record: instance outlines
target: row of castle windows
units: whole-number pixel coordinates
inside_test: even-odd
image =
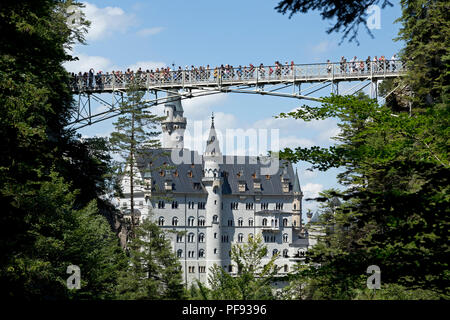
[[[276,236],[274,235],[270,236],[266,235],[265,237],[264,235],[264,241],[268,243],[271,242],[275,242],[276,240]],[[193,243],[195,238],[195,234],[193,233],[189,233],[187,237],[187,241],[190,243]],[[198,242],[200,243],[204,243],[205,239],[205,234],[201,232],[198,236]],[[237,237],[237,242],[242,243],[244,239],[244,235],[240,232]],[[181,234],[177,234],[176,242],[178,243],[182,243],[183,241],[183,235]],[[227,235],[222,235],[221,241],[224,243],[228,243],[229,241],[229,236]],[[283,234],[283,242],[286,243],[289,241],[289,237],[287,233]],[[214,233],[214,238],[217,239],[217,233]],[[250,238],[254,235],[250,233],[248,237]]]
[[[198,202],[197,204],[197,208],[203,211],[206,207],[206,202]],[[238,210],[239,208],[239,203],[237,202],[231,202],[230,206],[232,210]],[[245,203],[246,207],[246,210],[253,210],[254,208],[254,203]],[[160,209],[164,209],[165,207],[165,201],[161,200],[159,201],[158,202],[158,208]],[[188,201],[188,209],[194,209],[195,207],[195,202],[193,201]],[[269,206],[269,203],[261,203],[261,210],[268,210]],[[275,203],[275,206],[276,210],[283,210],[283,203]],[[172,209],[177,209],[178,207],[178,202],[176,201],[172,201],[171,205]],[[143,201],[135,201],[135,205],[143,206]],[[126,208],[128,206],[128,202],[122,202],[122,207]],[[293,206],[293,210],[297,210],[297,206],[294,202]],[[217,203],[215,200],[215,204]],[[222,207],[223,209],[223,205],[222,203]]]
[[[200,217],[198,220],[198,226],[205,226],[206,221],[204,217]],[[161,216],[158,220],[158,226],[165,226],[165,218]],[[194,226],[195,218],[191,216],[188,220],[187,226]],[[178,226],[179,219],[176,217],[172,217],[172,226]],[[271,219],[271,227],[278,227],[278,219]],[[262,222],[262,226],[264,227],[268,226],[268,219],[263,217]],[[284,227],[288,226],[288,219],[283,217],[282,224]],[[243,218],[238,218],[238,225],[239,227],[243,226]],[[254,226],[254,221],[251,217],[248,221],[248,226]],[[214,214],[213,219],[213,223],[218,223],[218,216]],[[228,222],[228,226],[233,226],[233,220],[229,218]],[[296,225],[296,221],[294,219],[294,226]]]

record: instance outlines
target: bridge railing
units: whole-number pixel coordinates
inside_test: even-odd
[[[77,75],[71,79],[70,85],[73,92],[94,91],[100,92],[105,90],[126,89],[127,85],[135,81],[144,89],[161,86],[187,87],[208,85],[221,86],[227,86],[235,84],[271,84],[286,82],[325,80],[346,80],[375,77],[392,76],[398,75],[406,70],[403,62],[399,60],[386,60],[382,61],[372,61],[368,63],[364,61],[310,64],[262,66],[227,67],[211,69],[202,69],[168,71],[164,70],[147,72],[92,74]]]

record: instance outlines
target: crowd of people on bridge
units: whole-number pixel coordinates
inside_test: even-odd
[[[302,68],[306,70],[309,65],[295,65],[294,61],[282,63],[276,60],[273,66],[265,66],[261,63],[258,67],[252,64],[235,66],[227,64],[218,66],[211,68],[210,65],[202,66],[185,66],[184,70],[180,65],[177,69],[173,64],[171,69],[169,66],[144,71],[141,67],[136,71],[128,69],[124,72],[117,70],[104,73],[100,71],[95,72],[92,68],[87,72],[72,73],[71,87],[75,88],[92,89],[97,89],[101,90],[105,87],[117,86],[136,81],[141,85],[173,82],[177,83],[200,82],[224,80],[245,80],[258,78],[262,80],[267,79],[284,79],[292,76],[296,67],[296,72],[300,77],[302,74]],[[389,61],[383,56],[371,58],[370,56],[365,60],[357,59],[356,55],[349,61],[343,56],[339,63],[333,63],[328,60],[327,63],[321,65],[326,66],[326,71],[329,75],[332,73],[362,73],[381,70],[396,70],[397,55],[395,53]]]
[[[349,61],[342,55],[339,65],[339,73],[348,73],[352,74],[359,73],[366,73],[382,71],[390,71],[395,72],[397,67],[397,63],[398,59],[395,53],[390,60],[386,60],[385,56],[383,55],[378,58],[377,56],[374,56],[373,59],[369,56],[365,60],[359,59],[355,56]],[[330,75],[333,71],[333,64],[327,59],[327,71]]]

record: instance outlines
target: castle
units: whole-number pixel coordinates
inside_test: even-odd
[[[261,234],[268,251],[266,262],[275,254],[280,254],[276,262],[280,268],[280,276],[286,275],[292,267],[304,258],[305,251],[314,242],[304,227],[302,219],[302,192],[297,171],[294,172],[291,162],[280,161],[277,173],[273,175],[261,174],[264,163],[260,157],[242,156],[225,156],[221,154],[213,117],[204,153],[200,155],[195,151],[184,149],[184,133],[187,123],[179,96],[173,96],[165,103],[164,112],[166,118],[162,123],[162,148],[136,158],[137,178],[145,182],[142,187],[136,187],[134,192],[135,214],[141,220],[148,217],[154,220],[163,230],[172,231],[167,233],[174,251],[181,262],[185,284],[189,285],[197,279],[206,284],[208,277],[208,271],[215,263],[234,275],[238,271],[230,256],[232,244],[248,242],[248,237]],[[128,177],[124,176],[122,182],[124,198],[119,199],[122,212],[130,212],[130,189]],[[172,153],[184,159],[183,163],[174,163]],[[160,170],[151,170],[152,167]]]

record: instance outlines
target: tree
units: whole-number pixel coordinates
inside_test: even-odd
[[[199,282],[197,283],[199,290],[192,289],[193,293],[200,296],[198,298],[207,299],[220,300],[224,299],[235,300],[255,300],[274,299],[271,285],[275,278],[279,270],[275,262],[279,254],[274,255],[265,265],[262,265],[262,261],[267,254],[267,248],[263,243],[261,234],[254,237],[249,237],[248,243],[242,244],[233,244],[231,252],[231,259],[236,264],[237,270],[237,276],[232,276],[221,267],[216,265],[210,268],[210,275],[208,280],[210,288],[209,289]]]
[[[160,229],[151,219],[145,219],[140,225],[136,227],[136,236],[132,240],[130,246],[130,263],[128,267],[121,275],[117,292],[120,299],[150,299],[154,300],[163,299],[183,299],[187,298],[182,279],[181,265],[173,252],[170,242],[165,236],[165,232]]]
[[[121,156],[121,164],[123,167],[122,174],[129,180],[131,211],[131,236],[134,237],[134,232],[136,219],[134,215],[134,198],[135,186],[139,186],[143,183],[139,177],[139,172],[136,172],[136,160],[138,156],[142,154],[149,155],[148,150],[160,147],[160,141],[156,138],[159,133],[158,131],[149,131],[156,129],[163,117],[159,117],[144,109],[149,108],[151,104],[143,100],[145,92],[140,90],[136,79],[127,87],[127,95],[125,101],[121,104],[120,109],[121,115],[114,124],[115,130],[111,135],[110,142],[112,150]],[[147,168],[140,168],[142,171],[151,170]]]
[[[83,6],[73,1],[5,1],[0,6],[0,103],[2,110],[0,114],[0,204],[2,208],[0,219],[3,229],[0,238],[0,284],[2,297],[48,298],[90,297],[94,298],[111,297],[111,288],[114,284],[115,270],[120,269],[120,249],[114,235],[107,226],[100,212],[111,208],[106,202],[98,201],[104,189],[103,175],[109,171],[108,157],[103,153],[101,146],[92,140],[86,141],[66,129],[73,107],[73,99],[68,86],[69,76],[62,63],[74,59],[65,51],[78,41],[83,42],[83,30],[89,24],[81,17],[81,29],[71,30],[66,23],[67,15],[66,9],[71,5]],[[66,269],[69,264],[79,265],[82,270],[82,288],[75,292],[68,292],[65,281],[67,277]]]
[[[353,0],[349,1],[325,0],[281,0],[275,8],[280,13],[285,14],[289,12],[289,19],[296,13],[305,13],[311,10],[317,10],[321,11],[322,19],[336,19],[336,23],[326,31],[328,33],[344,31],[342,42],[351,33],[349,40],[349,42],[354,40],[359,44],[357,37],[359,26],[360,24],[364,24],[369,35],[373,36],[366,24],[367,17],[368,15],[367,10],[370,6],[382,4],[381,5],[383,9],[387,6],[393,6],[391,2],[387,0]]]

